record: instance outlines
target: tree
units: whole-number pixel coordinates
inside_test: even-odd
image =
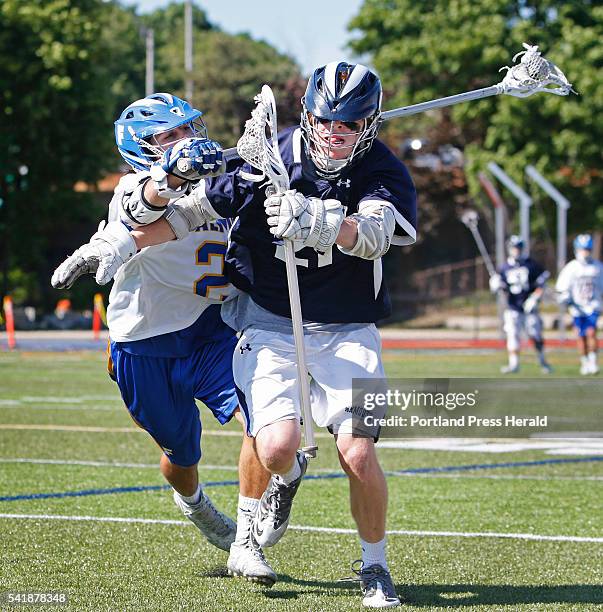
[[[440,121],[450,119],[458,129],[454,142],[465,149],[467,175],[472,194],[478,191],[476,176],[492,158],[503,163],[506,171],[519,182],[524,182],[523,169],[530,162],[557,185],[573,202],[570,226],[576,230],[590,228],[603,222],[603,188],[600,143],[603,139],[603,82],[601,71],[603,64],[603,7],[600,1],[567,2],[559,0],[484,0],[478,3],[467,0],[365,0],[359,13],[349,25],[359,33],[351,45],[355,52],[369,54],[383,81],[387,93],[391,94],[386,107],[409,104],[489,85],[499,80],[498,68],[509,63],[523,41],[535,44],[564,71],[580,95],[567,98],[538,94],[524,101],[505,96],[475,101],[407,121],[399,120],[386,127],[390,138],[398,138],[413,129],[438,126]]]
[[[0,127],[0,166],[3,175],[0,187],[2,200],[4,290],[7,290],[7,271],[15,265],[36,278],[37,296],[44,295],[49,299],[50,250],[62,226],[84,218],[88,215],[89,202],[79,194],[74,194],[72,187],[76,181],[95,181],[107,166],[110,155],[111,137],[108,128],[112,121],[111,75],[107,71],[99,74],[98,68],[105,60],[101,38],[101,17],[105,8],[100,0],[1,0],[0,5],[0,111],[3,117]]]
[[[245,34],[232,35],[216,30],[195,31],[194,48],[194,104],[203,111],[209,128],[210,136],[222,142],[225,147],[234,146],[253,107],[253,99],[264,83],[270,84],[274,90],[279,113],[279,125],[283,127],[299,120],[300,104],[303,82],[299,69],[292,59],[279,53],[265,42],[255,41]],[[163,68],[157,75],[157,85],[182,96],[184,87],[182,38],[174,37],[158,50]]]

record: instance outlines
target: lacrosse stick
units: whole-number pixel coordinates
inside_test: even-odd
[[[487,269],[490,277],[494,276],[496,273],[493,263],[487,251],[478,229],[478,225],[479,217],[476,211],[466,211],[461,217],[461,222],[471,231]]]
[[[256,169],[261,171],[269,180],[271,184],[266,191],[268,195],[281,195],[289,189],[289,177],[279,151],[277,137],[277,116],[274,96],[269,86],[264,85],[260,94],[255,97],[256,107],[252,112],[252,118],[246,122],[244,132],[237,144],[237,151],[240,157]],[[304,436],[305,445],[302,450],[309,457],[316,457],[317,446],[315,446],[312,416],[310,406],[310,394],[305,354],[301,307],[294,248],[292,240],[284,240],[285,260],[297,363],[298,387],[303,416]]]
[[[523,98],[541,92],[564,96],[571,92],[576,93],[561,70],[553,63],[542,56],[537,46],[533,46],[523,43],[525,50],[516,54],[513,58],[514,63],[521,56],[520,62],[512,66],[504,66],[499,71],[508,70],[502,81],[492,86],[399,108],[383,112],[380,116],[380,121],[386,121],[393,118],[412,115],[436,108],[441,108],[464,102],[502,94]]]

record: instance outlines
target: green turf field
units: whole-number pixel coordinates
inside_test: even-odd
[[[338,580],[351,574],[350,565],[360,554],[348,508],[347,484],[340,474],[332,442],[324,432],[319,438],[319,458],[312,461],[307,474],[320,477],[305,481],[293,506],[292,527],[282,542],[266,554],[280,578],[271,590],[225,575],[226,553],[209,546],[176,509],[156,466],[160,452],[147,435],[136,428],[122,405],[116,387],[105,374],[103,354],[4,354],[0,354],[0,540],[2,544],[0,591],[48,591],[68,593],[72,610],[361,610],[358,586]],[[524,448],[515,452],[472,452],[470,447],[459,450],[383,448],[379,451],[389,484],[389,559],[393,577],[407,610],[592,610],[603,609],[603,464],[593,442],[591,447],[552,455],[549,448]],[[234,516],[236,509],[236,464],[240,439],[235,425],[220,429],[201,408],[206,430],[201,476],[216,504]],[[392,352],[384,356],[390,376],[495,376],[504,358],[498,353],[475,354]],[[572,352],[558,352],[550,357],[558,375],[576,375],[577,359]],[[540,376],[531,356],[522,371],[525,376]]]

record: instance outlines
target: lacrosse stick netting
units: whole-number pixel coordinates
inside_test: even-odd
[[[479,217],[476,211],[468,210],[461,217],[461,221],[471,232],[477,245],[489,275],[491,277],[495,275],[496,271],[478,229],[478,225]]]
[[[543,57],[537,46],[533,46],[523,43],[525,50],[518,53],[512,58],[514,62],[520,57],[520,62],[509,67],[505,66],[499,70],[507,70],[507,74],[499,84],[501,92],[518,97],[526,97],[538,92],[551,93],[556,95],[565,96],[571,92],[576,93],[561,70],[552,62]]]
[[[522,58],[518,63],[510,67],[504,67],[499,70],[507,70],[507,73],[501,82],[491,86],[446,97],[394,109],[381,113],[379,121],[384,121],[398,117],[408,116],[437,108],[442,108],[469,101],[502,94],[512,95],[519,98],[527,97],[540,92],[564,96],[570,93],[576,93],[561,70],[552,62],[543,57],[536,47],[523,43],[525,50],[515,55],[513,61]]]
[[[268,178],[271,184],[267,190],[280,196],[289,189],[289,176],[282,160],[278,146],[276,106],[272,90],[264,84],[260,94],[255,97],[256,107],[252,112],[251,118],[246,122],[244,132],[237,144],[237,151],[241,158]],[[297,362],[298,387],[303,419],[305,445],[302,450],[309,457],[315,457],[317,449],[314,438],[313,422],[310,405],[310,393],[305,354],[301,307],[294,248],[292,240],[284,240],[285,261]]]

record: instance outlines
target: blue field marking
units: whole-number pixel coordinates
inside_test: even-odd
[[[576,463],[598,462],[603,461],[603,456],[591,456],[593,457],[550,459],[514,462],[474,464],[451,466],[413,468],[385,472],[385,476],[400,476],[412,474],[437,473],[463,471],[538,466],[542,465]],[[94,489],[49,493],[28,494],[0,497],[0,502],[41,499],[90,496],[98,495],[167,490],[172,488],[168,485],[122,487],[103,489]],[[304,480],[317,480],[347,478],[346,474],[342,472],[333,472],[335,473],[305,475]],[[202,483],[203,487],[235,486],[239,484],[238,480],[224,480],[222,481],[211,481]]]
[[[603,461],[603,456],[591,456],[593,457],[575,458],[567,458],[512,462],[481,464],[475,464],[452,466],[417,468],[385,472],[388,475],[394,476],[398,475],[428,473],[463,471],[502,468],[524,467],[554,464],[593,462]]]
[[[152,486],[144,486],[122,487],[102,489],[91,489],[85,490],[50,493],[28,494],[21,495],[0,497],[0,502],[5,501],[12,501],[42,499],[56,498],[75,497],[138,492],[167,490],[171,488],[170,485],[156,485]],[[234,485],[238,485],[238,481],[234,480],[222,481],[204,482],[203,487],[212,487]]]

